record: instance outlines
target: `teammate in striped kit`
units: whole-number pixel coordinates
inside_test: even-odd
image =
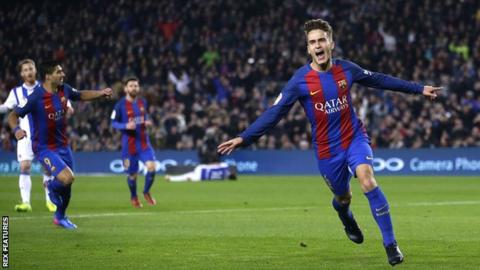
[[[37,86],[31,95],[29,95],[26,102],[22,103],[11,112],[8,118],[9,124],[15,135],[18,141],[31,139],[32,147],[35,157],[49,174],[53,175],[54,179],[48,182],[48,187],[50,199],[57,207],[53,220],[54,224],[67,229],[75,229],[77,226],[70,221],[66,215],[66,210],[69,204],[71,195],[71,187],[74,180],[72,152],[68,144],[66,133],[67,119],[66,120],[67,104],[68,100],[82,100],[86,101],[111,96],[112,90],[108,88],[98,91],[88,90],[78,91],[67,84],[63,83],[65,74],[62,68],[57,62],[51,61],[43,64],[41,70],[43,83]],[[31,114],[33,124],[30,138],[26,138],[26,133],[18,123],[19,117],[24,117],[28,114]]]
[[[381,232],[389,263],[394,265],[402,262],[404,258],[398,247],[393,231],[388,202],[374,178],[372,164],[373,156],[368,135],[362,123],[355,114],[351,99],[350,90],[354,82],[365,86],[393,90],[413,94],[421,94],[432,99],[436,98],[440,87],[425,86],[415,83],[404,81],[391,76],[366,70],[351,62],[339,59],[332,59],[332,52],[334,45],[331,26],[325,21],[319,19],[307,21],[304,26],[308,53],[313,61],[298,69],[283,89],[272,106],[266,111],[238,137],[220,144],[217,150],[222,154],[229,154],[236,148],[250,143],[264,134],[280,120],[298,100],[302,105],[311,125],[313,145],[316,155],[319,170],[334,195],[332,205],[337,212],[349,239],[358,244],[363,243],[363,235],[349,207],[352,196],[349,184],[352,174],[358,178],[361,188],[369,202],[372,214]]]
[[[128,175],[127,180],[131,195],[131,202],[134,207],[141,209],[142,205],[138,199],[136,182],[139,169],[139,160],[143,161],[147,169],[143,193],[144,197],[148,204],[155,205],[157,201],[150,195],[150,190],[155,178],[156,167],[154,151],[150,143],[146,128],[152,124],[148,117],[147,103],[144,98],[138,97],[140,90],[139,80],[135,77],[131,77],[125,80],[124,89],[126,96],[117,102],[111,115],[112,125],[113,128],[121,130],[122,134],[122,157],[124,168]]]
[[[24,83],[23,84],[12,89],[4,104],[0,105],[0,113],[4,113],[15,108],[20,104],[26,102],[28,96],[32,93],[34,89],[39,83],[36,79],[37,72],[35,62],[31,59],[25,59],[20,61],[18,65],[20,74]],[[32,149],[31,140],[20,140],[17,144],[17,159],[20,164],[20,168],[19,185],[22,202],[21,204],[15,205],[15,210],[19,212],[28,212],[32,211],[30,200],[32,182],[30,174],[32,161],[34,157]],[[56,207],[50,200],[48,194],[47,181],[51,179],[51,175],[44,173],[43,176],[43,180],[45,192],[46,206],[49,211],[53,213],[56,209]],[[30,138],[32,122],[32,118],[30,114],[20,119],[20,127],[26,132],[26,136]],[[74,113],[69,101],[68,106],[69,113]]]

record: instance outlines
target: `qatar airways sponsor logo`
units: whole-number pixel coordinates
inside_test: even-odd
[[[314,103],[314,106],[316,110],[329,114],[333,113],[338,112],[349,107],[349,106],[346,94],[344,96],[333,99],[328,100],[324,102],[320,102]]]
[[[48,118],[51,120],[57,121],[63,119],[63,118],[65,114],[65,110],[63,109],[57,111],[52,113],[48,113]]]
[[[137,124],[143,124],[144,122],[144,117],[142,116],[135,116],[137,117],[132,117],[127,120],[130,122],[134,121]]]

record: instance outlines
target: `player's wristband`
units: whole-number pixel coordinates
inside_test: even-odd
[[[20,126],[18,126],[14,128],[13,131],[14,134],[19,130],[21,129]]]

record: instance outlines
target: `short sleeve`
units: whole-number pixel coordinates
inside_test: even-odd
[[[13,109],[18,106],[19,100],[18,102],[18,97],[16,97],[15,93],[16,89],[14,87],[9,93],[9,94],[4,104],[9,110]]]

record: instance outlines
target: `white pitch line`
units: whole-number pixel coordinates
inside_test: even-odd
[[[309,210],[314,209],[319,207],[313,207],[294,207],[272,208],[243,208],[221,209],[188,210],[169,211],[157,212],[127,212],[109,213],[87,214],[79,214],[69,215],[69,217],[74,218],[118,217],[119,216],[143,216],[163,214],[198,214],[221,213],[248,212],[275,211],[304,210]],[[460,205],[476,205],[480,204],[480,201],[446,201],[442,202],[417,202],[401,204],[394,204],[391,206],[397,207],[408,206],[437,206]],[[28,220],[42,218],[52,218],[52,216],[28,216],[26,217],[11,217],[10,220]]]
[[[285,207],[283,208],[242,208],[222,209],[218,209],[190,210],[167,211],[157,212],[127,212],[109,213],[87,214],[81,214],[67,215],[71,218],[84,218],[107,217],[125,216],[146,215],[157,215],[161,213],[170,214],[168,213],[179,214],[204,214],[213,213],[248,212],[273,211],[303,210],[307,209],[307,211],[316,207]],[[10,220],[25,220],[41,218],[52,218],[52,216],[29,216],[27,217],[11,217]]]
[[[68,215],[69,217],[76,218],[86,218],[105,217],[128,216],[141,215],[150,215],[154,213],[152,212],[142,212],[138,213],[132,212],[119,212],[117,213],[109,213],[89,214],[84,214]],[[10,220],[27,220],[43,218],[52,218],[52,214],[48,216],[38,216],[18,217],[11,217]]]
[[[308,206],[310,207],[294,207],[272,208],[244,208],[222,209],[200,210],[188,210],[172,211],[170,212],[185,214],[206,213],[218,213],[239,212],[250,212],[271,211],[278,211],[299,210],[310,210],[318,207],[314,207]]]
[[[445,202],[426,202],[408,203],[405,205],[409,206],[437,206],[456,205],[475,205],[480,204],[480,201],[449,201]]]

